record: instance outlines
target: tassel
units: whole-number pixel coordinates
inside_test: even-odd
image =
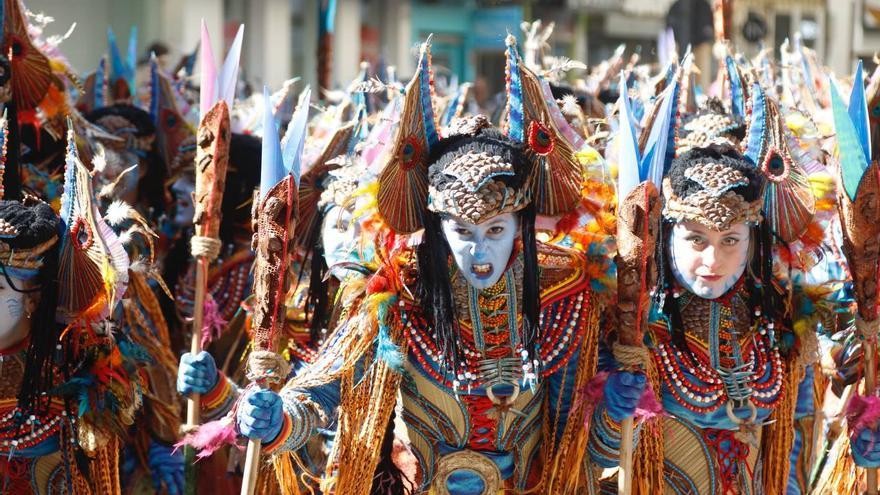
[[[397,302],[397,297],[388,293],[384,293],[371,296],[371,300],[377,301],[377,311],[379,331],[377,337],[377,359],[386,363],[390,369],[396,372],[402,372],[404,359],[403,355],[399,348],[391,339],[388,324],[388,311],[391,306]]]
[[[643,423],[639,442],[634,453],[633,494],[648,495],[659,493],[664,493],[665,487],[663,474],[664,456],[664,439],[662,422],[656,418]],[[646,368],[647,383],[656,397],[661,388],[661,379],[653,361],[649,361]]]
[[[193,432],[186,434],[183,439],[175,444],[175,450],[185,446],[190,446],[198,450],[197,459],[202,459],[211,456],[213,453],[227,445],[234,445],[238,447],[236,442],[237,434],[234,422],[231,416],[226,416],[219,420],[206,423],[200,426]]]
[[[203,325],[201,331],[201,344],[202,348],[207,347],[212,340],[220,337],[227,321],[222,318],[217,304],[209,292],[204,303],[203,320]]]

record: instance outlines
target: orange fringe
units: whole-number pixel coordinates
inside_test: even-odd
[[[538,488],[542,494],[563,494],[582,493],[590,478],[584,469],[589,467],[583,462],[589,438],[589,429],[583,427],[587,408],[582,396],[587,384],[596,374],[600,315],[605,308],[598,304],[595,298],[591,298],[591,303],[588,308],[589,313],[588,328],[583,341],[577,369],[574,378],[574,394],[572,398],[572,405],[565,428],[559,442],[555,442],[555,428],[550,428],[551,424],[558,425],[558,419],[550,417],[549,413],[545,408],[543,435],[543,452],[544,462],[541,483]]]
[[[633,454],[633,495],[652,495],[665,493],[663,472],[664,458],[664,438],[662,424],[662,417],[658,417],[643,423],[639,436],[639,441]],[[648,380],[657,398],[661,397],[661,379],[655,363],[652,358],[647,364],[645,371]]]
[[[793,447],[794,435],[794,418],[798,385],[804,376],[804,367],[797,362],[797,356],[789,358],[782,394],[784,394],[779,404],[771,416],[775,421],[763,427],[762,434],[762,449],[763,479],[764,493],[785,493],[791,466],[789,456]]]

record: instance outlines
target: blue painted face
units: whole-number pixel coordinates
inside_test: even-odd
[[[5,349],[16,344],[26,337],[30,327],[28,323],[23,321],[26,317],[25,313],[31,313],[36,307],[35,300],[27,295],[12,288],[4,277],[0,275],[0,349]],[[30,288],[30,284],[24,280],[10,276],[17,288],[22,289]]]
[[[339,279],[343,279],[340,268],[334,268],[335,265],[348,260],[353,248],[354,241],[358,232],[358,222],[352,222],[353,216],[350,210],[333,205],[325,214],[321,228],[321,233],[325,260],[332,274]]]
[[[474,224],[452,217],[447,217],[442,220],[442,230],[459,270],[468,283],[475,288],[480,290],[488,288],[498,282],[509,262],[515,241],[519,232],[519,222],[516,213],[504,213],[491,218],[479,224]]]
[[[723,231],[717,231],[696,222],[687,221],[678,223],[673,227],[670,246],[673,271],[678,283],[699,297],[713,299],[720,297],[733,287],[744,272],[748,262],[751,231],[745,223],[738,223]]]

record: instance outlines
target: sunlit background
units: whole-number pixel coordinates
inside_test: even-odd
[[[198,46],[200,20],[204,18],[211,33],[223,33],[212,40],[215,54],[231,41],[240,22],[246,25],[242,63],[244,79],[254,88],[266,83],[274,87],[294,74],[314,85],[318,79],[318,40],[322,31],[331,35],[327,80],[337,87],[355,78],[361,60],[370,62],[375,72],[394,66],[399,77],[406,78],[414,68],[413,46],[433,32],[434,70],[441,76],[454,76],[463,81],[481,81],[490,93],[500,90],[503,83],[503,38],[507,30],[521,37],[520,22],[537,19],[556,23],[549,52],[594,65],[609,56],[618,45],[625,42],[628,53],[639,52],[644,62],[664,57],[661,48],[672,31],[679,44],[712,45],[711,6],[716,0],[584,0],[509,1],[441,0],[26,0],[27,7],[34,13],[42,12],[56,20],[47,28],[48,34],[64,34],[75,21],[77,26],[61,47],[78,73],[92,72],[107,49],[106,31],[111,26],[124,46],[132,27],[137,26],[137,53],[145,61],[150,47],[168,47],[167,66]],[[824,62],[837,73],[849,73],[859,57],[871,67],[874,50],[880,49],[880,0],[727,0],[732,16],[729,36],[738,51],[751,56],[766,47],[778,52],[786,39],[813,48]]]

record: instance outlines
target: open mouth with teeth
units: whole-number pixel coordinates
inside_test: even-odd
[[[472,264],[471,269],[471,273],[478,278],[482,279],[489,278],[493,272],[492,263],[486,263],[484,264]]]

